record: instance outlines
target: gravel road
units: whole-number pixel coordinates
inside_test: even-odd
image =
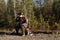
[[[60,34],[35,34],[32,36],[30,36],[26,35],[28,36],[24,36],[12,35],[0,35],[0,40],[60,40]]]

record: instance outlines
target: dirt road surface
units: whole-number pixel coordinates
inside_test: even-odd
[[[0,40],[60,40],[60,34],[35,34],[32,36],[30,36],[26,35],[28,36],[24,36],[12,35],[0,35]]]

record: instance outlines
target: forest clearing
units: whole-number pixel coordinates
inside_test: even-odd
[[[0,0],[0,40],[60,40],[60,0]],[[26,34],[33,33],[33,35],[32,36],[28,35],[24,36],[21,36],[20,31],[23,35],[26,31],[28,33]],[[22,28],[22,32],[20,29],[18,28]],[[22,24],[27,23],[24,25]],[[21,27],[24,26],[26,27]]]

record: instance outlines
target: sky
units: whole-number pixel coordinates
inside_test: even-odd
[[[40,0],[33,0],[36,6],[37,4],[39,5],[39,3],[38,3]],[[43,5],[44,2],[44,0],[41,0],[41,4]],[[4,1],[7,3],[7,0]],[[38,1],[38,2],[37,2]]]
[[[7,0],[4,1],[7,2]]]
[[[4,1],[7,3],[7,0]]]
[[[44,0],[33,0],[35,4],[35,7],[41,7],[40,4],[41,3],[42,6],[44,4]],[[41,1],[42,2],[40,2],[40,1]]]
[[[44,0],[41,0],[41,2],[43,5],[44,1]],[[40,0],[32,0],[36,2],[37,1],[39,2]]]
[[[45,2],[43,1],[45,0],[41,0],[41,3]],[[33,0],[35,2],[40,0]],[[4,1],[7,2],[7,0]]]

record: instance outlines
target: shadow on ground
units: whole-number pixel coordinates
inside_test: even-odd
[[[13,35],[22,36],[22,33],[20,33],[16,34],[15,32],[11,32],[5,33],[7,32],[0,32],[0,35]],[[46,34],[52,34],[52,32],[47,32],[49,33],[45,32],[33,32],[33,34],[37,34],[41,33]]]
[[[7,32],[9,33],[4,32],[0,32],[0,35],[15,35],[22,36],[22,34],[20,33],[16,34],[15,32]]]
[[[44,34],[52,34],[52,32],[32,32],[35,34],[43,33]]]

